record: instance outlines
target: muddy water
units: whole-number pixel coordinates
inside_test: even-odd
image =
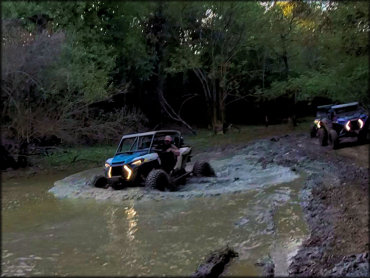
[[[256,261],[269,254],[274,262],[276,275],[285,275],[289,259],[307,234],[299,203],[299,191],[303,183],[303,178],[286,168],[275,166],[264,168],[254,163],[250,164],[240,163],[241,157],[232,157],[227,160],[215,161],[214,166],[218,174],[218,178],[204,179],[194,179],[180,192],[145,192],[136,188],[108,193],[127,196],[119,201],[78,198],[57,198],[48,191],[61,176],[4,181],[2,187],[2,275],[27,275],[140,276],[190,276],[210,252],[228,244],[239,253],[239,257],[232,262],[226,275],[239,276],[262,275],[261,269],[255,265]],[[139,191],[150,198],[125,198],[129,196],[138,196]],[[132,190],[136,194],[126,195]]]

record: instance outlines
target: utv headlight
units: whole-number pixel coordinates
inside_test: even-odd
[[[345,129],[348,131],[350,131],[350,121],[347,121],[346,125],[345,123]]]
[[[105,165],[105,169],[107,177],[110,178],[112,177],[112,168],[107,162]]]
[[[132,161],[132,165],[138,166],[142,164],[143,160],[144,159],[139,159],[137,160],[133,162]]]
[[[104,167],[105,165],[105,168],[106,172],[107,170],[106,174],[107,172],[107,177],[110,178],[112,177],[111,172],[112,172],[112,168],[110,164],[109,163],[105,163]]]
[[[364,123],[362,119],[358,119],[358,121],[360,129],[362,129],[364,125]]]
[[[130,179],[132,175],[132,170],[126,165],[124,165],[123,168],[126,172],[127,176],[126,174],[126,179],[129,180],[130,180]]]

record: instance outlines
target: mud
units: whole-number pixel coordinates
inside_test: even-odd
[[[263,276],[266,277],[274,277],[274,270],[275,266],[273,261],[270,256],[267,256],[261,259],[256,262],[256,265],[262,268],[263,272]]]
[[[255,190],[262,186],[292,181],[299,177],[299,173],[304,173],[305,180],[300,194],[302,206],[309,229],[310,235],[302,244],[299,250],[291,259],[288,271],[291,276],[322,276],[329,275],[352,276],[367,276],[369,270],[368,259],[369,242],[368,233],[368,169],[368,145],[358,146],[351,146],[338,150],[332,150],[328,147],[319,147],[318,140],[309,138],[309,134],[300,134],[296,135],[288,135],[255,141],[246,145],[231,146],[215,149],[205,154],[199,154],[199,157],[208,158],[217,173],[217,177],[207,178],[192,178],[179,192],[172,192],[148,191],[142,187],[124,189],[119,191],[94,188],[91,184],[96,175],[100,175],[103,170],[98,168],[75,174],[57,182],[50,192],[59,198],[91,198],[104,201],[141,200],[155,200],[183,198],[196,198],[206,196],[217,196],[223,194],[236,194],[244,191]],[[268,262],[267,266],[266,275],[272,276],[274,262]],[[241,219],[235,226],[241,226],[249,219]],[[192,161],[198,160],[196,155]],[[273,209],[269,215],[273,217]],[[274,226],[267,229],[273,230]]]
[[[368,174],[369,168],[364,166],[364,158],[368,157],[368,145],[358,146],[352,146],[352,152],[359,156],[358,161],[347,155],[342,155],[343,150],[334,151],[327,147],[319,146],[317,140],[313,140],[304,134],[274,138],[270,141],[262,140],[250,146],[250,153],[264,154],[260,161],[264,166],[273,163],[280,165],[287,166],[296,171],[304,171],[307,175],[301,194],[302,205],[310,231],[310,237],[304,241],[300,249],[292,259],[289,269],[289,276],[322,276],[331,275],[364,277],[369,275],[368,252],[369,248],[368,227],[368,201],[369,185]]]
[[[228,247],[228,246],[224,248],[213,252],[208,256],[204,263],[200,264],[196,271],[191,277],[204,278],[218,277],[223,274],[224,271],[227,266],[233,258],[238,257],[238,253],[236,252],[231,248]]]

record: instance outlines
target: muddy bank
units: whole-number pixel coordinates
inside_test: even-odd
[[[368,232],[368,195],[369,191],[368,182],[368,166],[364,168],[362,163],[356,163],[350,157],[342,155],[343,150],[334,151],[327,147],[319,146],[317,140],[313,140],[304,134],[273,138],[269,140],[262,140],[252,145],[251,152],[266,154],[259,162],[266,165],[272,163],[292,167],[290,169],[307,172],[307,177],[301,195],[302,205],[310,231],[310,237],[304,241],[299,251],[292,259],[289,269],[289,274],[293,276],[324,276],[328,275],[351,276],[367,276],[369,271],[368,258],[369,243]],[[368,145],[350,147],[353,153],[357,153],[361,158],[368,156]]]

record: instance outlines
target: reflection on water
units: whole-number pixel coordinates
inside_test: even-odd
[[[137,230],[137,218],[135,217],[137,213],[134,208],[135,207],[127,208],[129,207],[125,207],[125,211],[128,222],[128,228],[127,235],[130,240],[134,240],[135,238],[135,236],[134,235]]]
[[[277,275],[285,275],[289,257],[307,233],[298,201],[298,192],[303,180],[301,178],[289,183],[261,186],[249,191],[239,193],[184,199],[173,199],[140,201],[129,200],[118,203],[100,202],[93,200],[58,200],[46,191],[52,186],[52,182],[38,180],[34,185],[30,179],[27,186],[15,186],[8,183],[3,183],[2,232],[2,275],[31,275],[132,276],[158,276],[162,275],[177,276],[190,276],[211,251],[228,245],[234,248],[239,254],[230,266],[227,274],[233,276],[246,276],[261,275],[261,270],[254,265],[257,260],[269,254],[275,262]],[[14,201],[18,201],[18,206],[12,206]]]

